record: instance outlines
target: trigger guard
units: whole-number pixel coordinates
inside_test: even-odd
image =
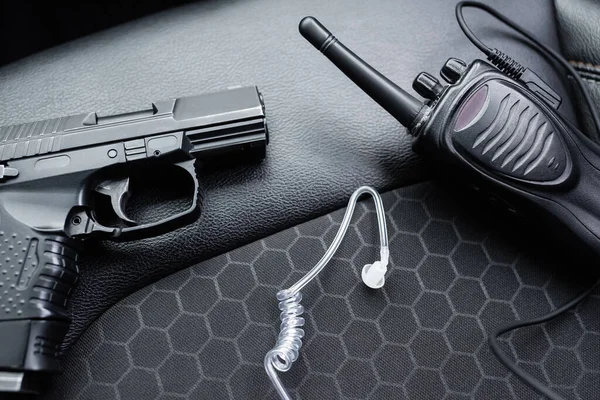
[[[192,206],[190,210],[197,207],[197,198],[199,194],[199,183],[196,172],[195,167],[195,159],[187,160],[183,162],[175,164],[176,166],[181,168],[185,170],[189,175],[194,183],[193,199]]]
[[[183,162],[172,164],[183,169],[188,173],[194,183],[194,189],[192,197],[192,203],[190,207],[184,211],[157,222],[139,225],[123,228],[115,235],[110,239],[118,241],[136,240],[159,235],[178,229],[194,222],[200,217],[200,208],[198,203],[199,187],[199,183],[195,171],[195,159],[190,159]]]

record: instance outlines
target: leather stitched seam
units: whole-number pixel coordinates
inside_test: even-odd
[[[579,61],[571,60],[570,60],[568,61],[572,64],[583,66],[600,70],[600,65],[596,65],[588,62]]]
[[[589,83],[593,83],[599,85],[600,85],[600,80],[596,80],[591,78],[584,78],[582,77],[583,80]]]

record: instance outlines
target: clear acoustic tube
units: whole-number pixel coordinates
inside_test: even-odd
[[[374,199],[378,222],[381,250],[380,248],[381,262],[387,265],[389,254],[388,239],[384,207],[379,193],[371,187],[364,186],[357,189],[352,195],[339,229],[331,244],[322,258],[309,272],[291,287],[277,292],[277,299],[279,303],[281,325],[280,332],[275,346],[266,355],[264,361],[264,367],[280,398],[286,400],[292,399],[279,378],[277,371],[286,372],[298,358],[304,334],[303,326],[306,321],[301,316],[305,309],[300,303],[302,297],[301,290],[318,275],[331,259],[339,247],[348,229],[359,197],[364,194],[370,194]]]

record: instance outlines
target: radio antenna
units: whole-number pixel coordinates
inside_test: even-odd
[[[306,39],[335,65],[358,86],[404,126],[409,128],[415,120],[422,107],[423,103],[402,89],[360,58],[339,41],[315,18],[309,16],[302,19],[299,25],[299,30],[302,36]]]

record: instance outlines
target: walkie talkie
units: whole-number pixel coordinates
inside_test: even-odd
[[[600,255],[600,148],[558,114],[556,110],[560,104],[560,97],[536,75],[501,55],[508,66],[503,72],[486,61],[476,60],[469,65],[458,59],[450,58],[441,69],[441,76],[449,85],[443,85],[433,76],[425,72],[420,73],[413,83],[413,88],[427,100],[421,101],[406,92],[370,66],[343,45],[321,24],[314,17],[306,17],[299,24],[300,33],[364,91],[410,131],[414,137],[413,150],[433,161],[460,167],[456,170],[475,175],[477,180],[502,196],[534,208],[552,225],[565,227]]]

